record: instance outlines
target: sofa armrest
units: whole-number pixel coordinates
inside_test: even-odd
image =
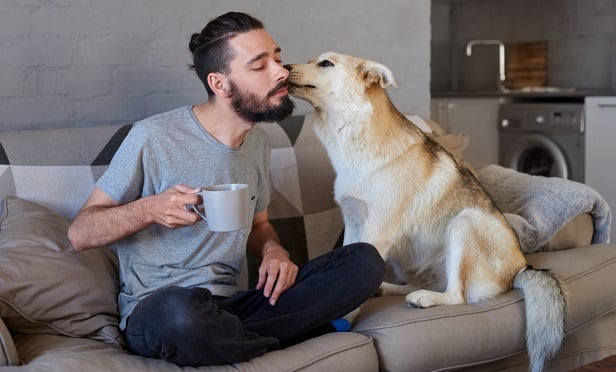
[[[592,240],[594,229],[592,216],[588,213],[580,213],[566,224],[561,230],[557,232],[555,236],[550,239],[544,250],[547,251],[553,251],[590,245]]]
[[[0,317],[0,366],[14,366],[19,365],[19,357],[11,334],[2,319]]]

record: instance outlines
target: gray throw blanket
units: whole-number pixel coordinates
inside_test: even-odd
[[[611,220],[611,214],[608,204],[595,190],[584,184],[560,178],[529,175],[496,165],[488,165],[477,170],[477,178],[491,196],[518,236],[523,252],[534,252],[541,248],[561,229],[573,218],[581,213],[589,213],[593,216],[594,231],[591,243],[609,243]]]

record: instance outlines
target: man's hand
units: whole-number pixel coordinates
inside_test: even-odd
[[[258,271],[259,275],[258,282],[256,286],[257,291],[263,289],[263,293],[265,297],[269,298],[269,302],[273,307],[282,293],[291,287],[295,283],[299,268],[290,260],[288,252],[279,246],[272,246],[267,249],[263,257],[261,265]]]
[[[185,207],[199,203],[199,196],[195,193],[201,190],[184,185],[178,184],[156,195],[152,196],[152,202],[147,204],[150,208],[149,212],[152,217],[152,222],[170,228],[175,228],[188,225],[192,225],[201,220],[201,218],[191,210],[189,210]]]
[[[290,260],[289,253],[281,245],[278,237],[269,221],[267,209],[255,214],[252,229],[248,238],[247,249],[254,254],[262,258],[262,262],[258,271],[259,276],[256,287],[257,291],[262,289],[265,297],[269,299],[269,303],[274,307],[282,293],[294,285],[299,271],[298,267]]]

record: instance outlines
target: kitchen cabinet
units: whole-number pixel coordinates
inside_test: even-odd
[[[614,215],[616,211],[616,165],[612,151],[615,145],[616,135],[616,97],[586,97],[585,102],[585,120],[586,124],[585,149],[585,183],[593,188],[606,199],[612,212],[611,242],[616,242],[616,219]]]
[[[469,136],[470,142],[463,154],[465,161],[475,167],[488,164],[498,164],[498,127],[497,122],[499,105],[507,99],[500,97],[474,97],[470,98],[448,97],[440,97],[431,99],[431,119],[437,122],[448,132],[465,134]]]

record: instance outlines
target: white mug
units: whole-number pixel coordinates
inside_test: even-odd
[[[192,205],[192,209],[205,220],[206,220],[211,231],[224,232],[240,230],[249,227],[252,219],[250,212],[250,199],[248,185],[244,184],[218,184],[204,187],[198,194],[202,197],[203,205]],[[201,210],[202,207],[205,213]]]

